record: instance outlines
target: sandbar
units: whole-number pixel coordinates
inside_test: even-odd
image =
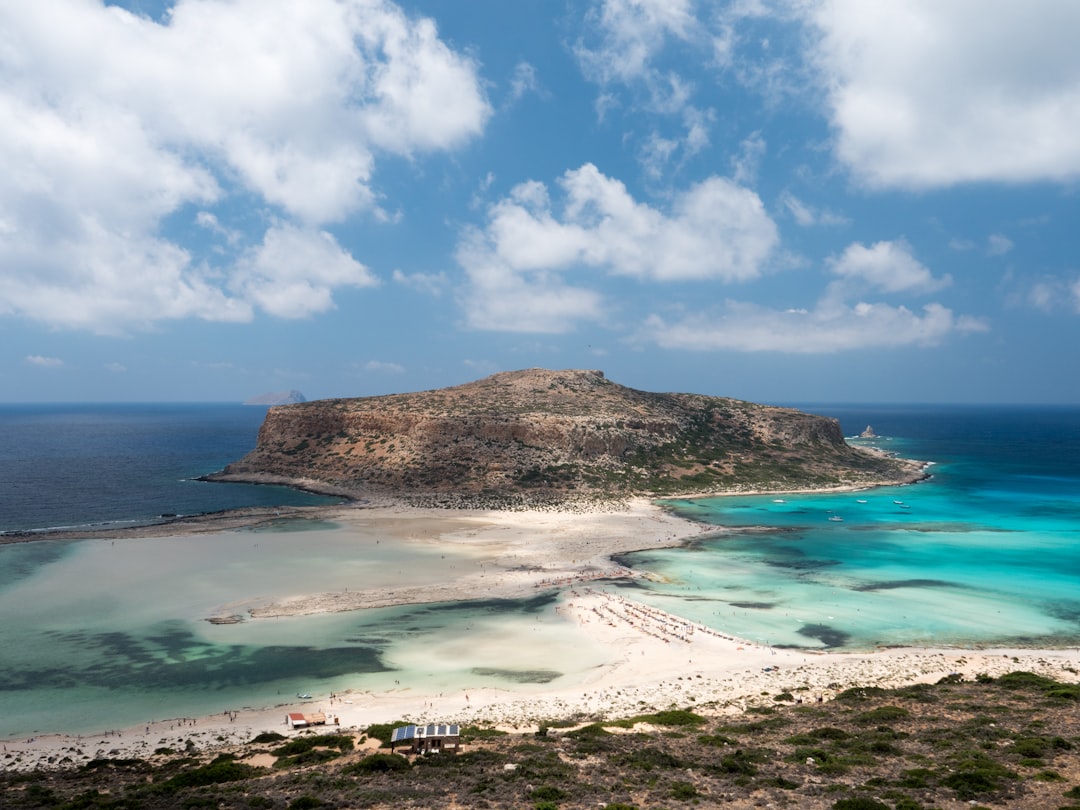
[[[473,564],[460,567],[437,583],[374,582],[346,591],[301,590],[269,601],[247,601],[244,594],[204,620],[238,618],[247,621],[433,601],[519,596],[552,590],[562,593],[557,607],[580,642],[605,661],[581,677],[509,690],[488,687],[427,693],[415,687],[374,691],[357,688],[207,717],[148,721],[136,727],[83,735],[56,734],[4,742],[0,762],[9,769],[74,767],[96,757],[149,756],[158,748],[183,749],[189,740],[199,749],[214,750],[244,743],[263,731],[288,732],[283,722],[286,712],[323,712],[336,720],[333,729],[360,733],[370,724],[396,721],[483,724],[523,733],[564,718],[611,719],[676,707],[716,715],[743,711],[749,706],[773,703],[779,695],[801,702],[827,701],[846,688],[873,686],[891,687],[938,680],[952,674],[967,678],[1027,669],[1068,683],[1080,680],[1080,650],[883,649],[864,653],[832,653],[772,648],[692,623],[599,587],[607,579],[640,576],[612,559],[629,551],[679,545],[717,528],[681,519],[644,498],[619,503],[579,506],[571,510],[438,510],[392,504],[350,505],[270,516],[275,519],[330,521],[352,537],[359,555],[373,543],[395,543],[437,548]]]

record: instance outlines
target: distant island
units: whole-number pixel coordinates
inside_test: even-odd
[[[247,400],[242,404],[253,406],[273,406],[302,403],[307,401],[306,397],[300,391],[293,389],[294,390],[265,393]]]
[[[418,504],[457,506],[508,506],[514,503],[561,502],[587,497],[667,496],[738,492],[853,488],[917,480],[924,476],[919,464],[846,444],[837,420],[794,410],[699,394],[645,392],[616,384],[599,371],[530,369],[501,373],[463,385],[430,391],[351,399],[329,399],[270,408],[254,450],[209,480],[286,484],[309,490],[360,498],[380,495],[407,498]]]

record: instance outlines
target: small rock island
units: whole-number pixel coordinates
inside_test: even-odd
[[[252,406],[275,406],[280,405],[302,403],[307,401],[304,394],[297,390],[293,389],[291,390],[265,393],[247,400],[242,404]]]

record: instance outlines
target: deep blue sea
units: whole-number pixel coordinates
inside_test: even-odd
[[[334,502],[328,499],[277,487],[198,482],[196,477],[220,470],[252,449],[267,408],[229,404],[37,404],[0,406],[0,531],[151,523],[164,514],[189,515],[247,506],[294,505]]]
[[[156,718],[203,715],[238,707],[275,705],[299,691],[325,695],[328,691],[506,687],[520,670],[583,672],[592,666],[552,608],[556,596],[451,605],[420,605],[217,626],[204,621],[238,599],[289,596],[301,581],[311,590],[385,583],[406,570],[437,579],[451,558],[422,559],[406,544],[383,543],[360,554],[350,533],[326,525],[168,538],[30,542],[0,546],[0,736],[122,727]],[[668,501],[669,509],[717,527],[687,547],[628,554],[624,562],[657,575],[605,587],[755,642],[804,649],[863,650],[879,646],[1074,646],[1080,643],[1080,408],[801,405],[804,410],[837,417],[850,438],[870,424],[881,438],[866,442],[888,452],[931,462],[931,479],[923,483],[847,493],[716,498]],[[0,530],[152,522],[165,513],[192,514],[257,504],[313,503],[320,499],[281,488],[195,482],[192,478],[218,469],[252,449],[265,410],[228,405],[7,406],[0,407]],[[512,639],[534,640],[526,655]]]

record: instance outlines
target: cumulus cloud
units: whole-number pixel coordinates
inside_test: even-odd
[[[547,332],[565,332],[580,320],[599,320],[605,311],[601,294],[593,288],[597,276],[624,276],[644,282],[710,281],[735,282],[757,278],[776,249],[779,234],[757,194],[724,178],[712,177],[675,196],[666,212],[635,200],[622,183],[601,173],[594,165],[588,164],[565,173],[558,183],[562,204],[553,204],[548,188],[535,180],[518,185],[508,197],[489,207],[487,227],[464,232],[456,255],[471,284],[462,299],[470,324],[476,328]]]
[[[236,243],[235,231],[214,206],[232,197],[250,195],[281,219],[309,231],[359,212],[380,216],[378,191],[371,185],[375,163],[384,155],[451,149],[480,133],[490,113],[472,61],[443,44],[431,20],[410,18],[389,0],[177,0],[161,22],[86,0],[40,0],[0,7],[0,170],[0,315],[18,315],[62,327],[115,332],[169,318],[248,320],[256,308],[275,313],[321,310],[311,297],[298,307],[283,306],[284,292],[228,279],[235,272],[247,278],[252,266],[207,268],[177,236],[163,236],[163,221],[190,206],[197,207],[196,223]],[[323,274],[306,286],[329,294],[337,283]],[[304,282],[278,274],[265,277],[304,287]],[[238,289],[259,292],[258,300],[236,295]],[[356,278],[355,269],[340,276],[347,285]],[[263,248],[279,236],[267,232]]]
[[[950,334],[985,331],[988,326],[977,318],[957,314],[935,301],[916,309],[884,302],[863,300],[864,292],[878,295],[931,293],[949,284],[949,277],[937,278],[911,254],[910,247],[903,241],[881,241],[868,247],[856,242],[826,263],[834,277],[812,309],[780,309],[730,300],[716,311],[688,313],[673,321],[654,314],[645,321],[644,337],[666,348],[706,350],[771,351],[799,354],[814,354],[869,348],[924,347],[938,345]]]
[[[309,230],[290,225],[278,225],[267,231],[263,242],[239,261],[231,284],[245,300],[251,301],[270,314],[284,318],[298,318],[333,309],[332,291],[341,287],[373,287],[379,282],[368,270],[340,247],[332,235],[324,231]]]
[[[1080,5],[1056,0],[1035,0],[1022,4],[1004,0],[943,3],[938,0],[868,3],[863,0],[828,0],[802,6],[817,33],[810,55],[828,89],[828,106],[836,137],[836,155],[859,178],[870,186],[919,189],[982,181],[1068,181],[1080,174],[1080,57],[1074,34],[1080,27]]]
[[[720,311],[707,314],[693,314],[671,323],[656,314],[646,320],[645,336],[666,348],[701,350],[770,351],[797,354],[816,354],[858,349],[937,345],[954,332],[984,331],[986,326],[974,319],[956,315],[949,309],[937,303],[926,304],[919,313],[902,306],[892,306],[880,303],[861,303],[839,306],[820,306],[811,311],[794,309],[777,310],[746,303],[730,302]]]
[[[950,277],[935,278],[930,271],[912,255],[910,246],[905,241],[880,241],[868,247],[860,243],[854,243],[848,246],[842,254],[829,260],[832,273],[849,282],[860,282],[882,291],[890,293],[903,292],[933,292],[951,283]]]

